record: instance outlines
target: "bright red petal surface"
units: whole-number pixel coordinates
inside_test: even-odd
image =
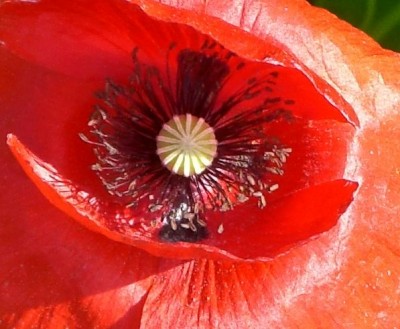
[[[66,216],[48,203],[38,191],[21,174],[21,169],[15,166],[15,160],[4,143],[0,143],[0,248],[0,328],[110,328],[139,327],[145,296],[158,267],[159,259],[139,250],[110,240],[76,225]],[[74,145],[79,139],[69,141],[64,130],[81,131],[78,120],[70,119],[68,127],[57,125],[59,119],[71,116],[70,108],[80,109],[90,107],[93,91],[103,86],[104,81],[96,81],[95,70],[107,70],[108,64],[104,57],[88,60],[83,72],[74,72],[65,61],[61,63],[71,74],[42,66],[41,62],[10,53],[8,45],[15,41],[35,49],[33,42],[15,36],[7,39],[2,33],[0,47],[0,109],[1,113],[0,128],[3,141],[8,131],[17,131],[21,137],[29,140],[32,148],[38,149],[52,161],[59,164],[67,157],[64,145]],[[0,30],[9,29],[17,33],[27,33],[24,29],[28,22],[19,22],[18,27],[10,23],[1,13]],[[83,183],[88,179],[72,166],[62,166],[66,172]],[[53,45],[58,42],[44,37],[48,49],[59,51]],[[67,158],[73,165],[77,158],[84,158],[76,148],[76,156]],[[71,51],[79,52],[83,45],[70,45]],[[61,60],[56,52],[50,55],[55,60]],[[121,58],[113,57],[114,62],[122,62]],[[44,34],[40,28],[35,34]],[[52,135],[51,139],[43,131]]]
[[[27,181],[19,167],[14,165],[14,159],[5,146],[1,145],[1,169],[0,222],[0,327],[5,328],[108,328],[114,325],[132,328],[137,327],[141,317],[144,299],[152,281],[151,276],[157,271],[159,260],[141,251],[110,240],[80,227],[54,207],[50,207],[38,190]]]
[[[348,161],[345,177],[362,183],[354,202],[341,219],[338,226],[314,240],[267,264],[234,264],[200,260],[182,264],[166,261],[148,295],[146,304],[144,297],[150,283],[145,278],[155,271],[156,259],[133,248],[125,246],[81,229],[58,211],[50,207],[22,175],[3,145],[1,149],[1,203],[16,207],[1,207],[0,313],[6,326],[27,328],[41,323],[42,327],[108,327],[114,323],[121,328],[137,326],[144,305],[142,323],[144,327],[157,328],[163,323],[186,328],[188,323],[201,328],[214,323],[222,327],[241,328],[240,323],[263,329],[267,323],[273,328],[321,327],[334,328],[347,323],[356,328],[373,327],[391,328],[398,324],[399,295],[398,290],[400,273],[398,258],[400,251],[397,243],[400,226],[398,219],[400,199],[399,194],[399,129],[400,77],[399,56],[382,50],[369,38],[321,10],[312,8],[302,1],[282,0],[268,2],[211,2],[205,7],[203,2],[190,1],[183,4],[189,11],[180,12],[146,2],[142,7],[161,19],[185,22],[213,36],[226,46],[244,56],[251,58],[264,58],[272,55],[256,45],[273,39],[296,57],[322,90],[338,104],[345,106],[336,94],[341,94],[355,109],[360,122]],[[29,123],[35,113],[18,93],[18,87],[24,86],[38,92],[40,86],[32,85],[32,77],[24,78],[22,67],[33,67],[24,60],[33,60],[28,56],[19,61],[7,52],[2,45],[0,63],[10,70],[1,76],[0,93],[13,103],[13,116],[2,115],[1,132],[21,125],[20,117]],[[209,19],[204,13],[220,17],[239,27],[236,31],[217,19]],[[35,144],[34,135],[22,135],[27,125],[21,131],[21,138]],[[37,150],[43,150],[45,137],[38,134]],[[43,80],[43,69],[27,71]],[[355,117],[349,109],[345,114],[356,123]],[[326,89],[324,79],[337,91]],[[71,99],[67,94],[63,99],[67,106]],[[241,29],[252,32],[244,38]],[[43,123],[39,130],[52,128]],[[54,104],[63,106],[61,99]],[[161,311],[153,314],[156,306]],[[11,86],[14,93],[6,92]],[[185,302],[184,307],[175,301]],[[45,76],[55,74],[48,71]]]

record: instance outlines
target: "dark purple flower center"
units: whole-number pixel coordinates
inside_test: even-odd
[[[159,237],[165,241],[198,241],[207,237],[207,211],[232,211],[236,205],[246,202],[252,198],[257,198],[260,209],[266,207],[266,196],[279,187],[273,180],[273,175],[283,175],[283,167],[292,149],[282,146],[277,138],[268,133],[268,123],[291,119],[291,115],[287,108],[294,102],[284,101],[272,93],[279,74],[274,71],[262,72],[256,76],[246,76],[243,71],[247,63],[214,42],[207,40],[200,50],[178,49],[173,43],[167,51],[165,67],[159,67],[139,58],[139,48],[133,51],[133,73],[127,85],[119,85],[109,80],[104,91],[97,94],[101,101],[96,107],[88,123],[89,133],[80,136],[93,146],[97,161],[92,167],[109,193],[114,196],[123,207],[133,208],[146,206],[149,212],[158,216],[161,226]]]

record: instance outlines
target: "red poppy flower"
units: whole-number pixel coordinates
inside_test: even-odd
[[[0,290],[0,314],[6,327],[249,327],[333,327],[342,322],[357,326],[389,325],[396,323],[399,300],[396,288],[396,242],[399,162],[396,155],[398,88],[394,67],[396,54],[384,51],[364,35],[322,11],[297,0],[265,3],[189,3],[166,6],[151,2],[139,2],[139,6],[118,0],[106,2],[7,2],[0,5],[1,100],[4,113],[1,128],[14,155],[42,195],[29,183],[8,151],[3,151]],[[191,157],[178,156],[186,149],[179,132],[189,138]],[[49,206],[43,195],[59,208]]]

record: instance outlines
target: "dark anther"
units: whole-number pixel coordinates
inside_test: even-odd
[[[174,202],[169,212],[163,216],[163,226],[159,232],[159,236],[161,240],[169,242],[195,242],[204,239],[208,236],[208,231],[206,225],[206,223],[203,218],[203,210],[200,204],[193,203],[187,196],[180,194]]]

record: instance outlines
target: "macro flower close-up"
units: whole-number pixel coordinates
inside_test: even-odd
[[[399,54],[381,48],[374,40],[326,11],[301,0],[239,1],[147,1],[143,0],[73,1],[58,0],[0,1],[0,87],[1,131],[0,278],[0,328],[393,328],[400,319],[400,278],[398,236],[400,232],[400,146],[400,67]]]

